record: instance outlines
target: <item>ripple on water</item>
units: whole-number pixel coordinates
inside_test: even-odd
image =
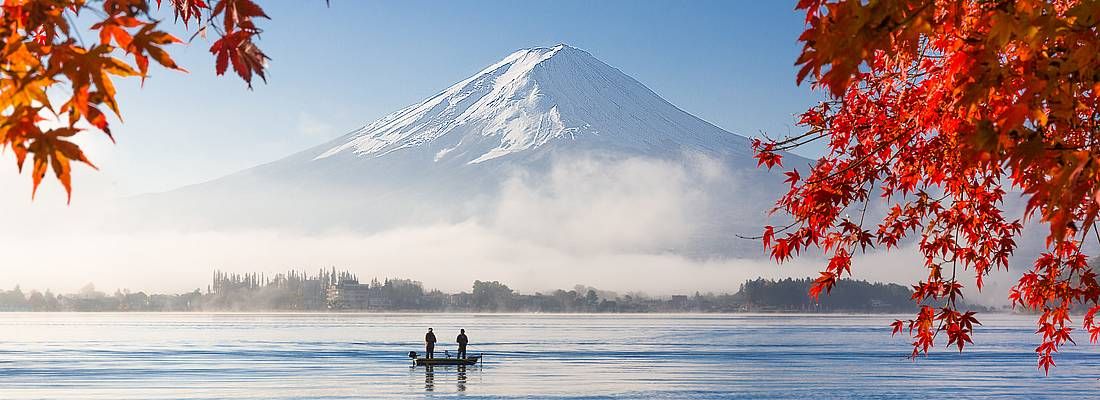
[[[1067,348],[1049,378],[1034,368],[1032,321],[1027,317],[987,316],[972,348],[962,354],[941,349],[917,361],[906,359],[906,341],[889,337],[888,316],[692,315],[487,315],[376,314],[4,314],[0,321],[0,385],[5,399],[308,399],[449,397],[480,398],[519,397],[602,398],[866,398],[1001,397],[1062,398],[1095,394],[1100,361],[1092,344]],[[472,340],[470,354],[485,354],[485,363],[476,367],[410,368],[405,352],[420,349],[419,338],[430,325],[444,341],[438,350],[454,350],[447,341],[458,328],[467,328]]]

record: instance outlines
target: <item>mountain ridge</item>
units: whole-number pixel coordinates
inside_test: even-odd
[[[725,147],[747,147],[748,139],[727,132],[672,105],[651,90],[619,70],[600,61],[587,52],[564,44],[555,46],[522,49],[427,99],[390,114],[331,142],[332,146],[316,156],[315,161],[346,152],[367,157],[382,157],[393,153],[433,144],[435,162],[451,156],[461,158],[468,164],[475,164],[540,147],[554,140],[592,137],[637,151],[672,146],[686,146],[704,150]]]

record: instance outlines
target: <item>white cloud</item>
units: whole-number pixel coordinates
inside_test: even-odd
[[[707,200],[702,186],[690,184],[692,167],[665,161],[634,159],[611,162],[582,158],[559,161],[547,175],[516,175],[505,183],[494,220],[494,227],[511,236],[538,241],[545,245],[576,251],[595,252],[631,250],[648,250],[681,245],[692,236],[694,229],[689,212],[704,207]]]

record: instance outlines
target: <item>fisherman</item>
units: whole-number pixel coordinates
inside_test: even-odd
[[[468,342],[468,338],[465,333],[464,329],[460,329],[460,333],[457,337],[456,341],[458,344],[458,351],[457,358],[462,359],[466,359],[466,350]]]
[[[434,357],[434,350],[435,344],[437,340],[431,328],[429,328],[425,336],[426,354],[426,358],[430,359]]]

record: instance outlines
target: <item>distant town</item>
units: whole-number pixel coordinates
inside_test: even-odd
[[[331,269],[310,274],[296,271],[271,275],[215,272],[211,284],[205,289],[179,294],[151,294],[119,290],[112,294],[97,291],[91,284],[72,294],[33,291],[25,292],[18,286],[11,290],[0,290],[0,311],[152,312],[225,311],[307,311],[330,312],[353,311],[387,312],[520,312],[571,313],[627,313],[682,312],[719,313],[750,312],[858,312],[871,313],[908,312],[914,309],[910,289],[900,285],[843,279],[831,293],[814,302],[807,294],[811,279],[757,280],[746,281],[733,293],[687,293],[661,297],[637,293],[621,294],[582,285],[543,293],[522,294],[497,281],[473,281],[470,292],[446,293],[436,290],[426,290],[421,282],[405,279],[388,279],[363,282],[353,273]]]

